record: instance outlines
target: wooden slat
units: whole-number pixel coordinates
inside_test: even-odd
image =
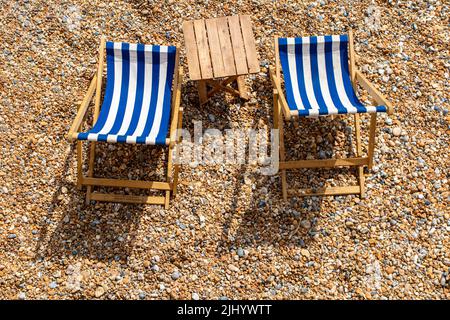
[[[235,15],[237,16],[232,16],[228,17],[228,22],[231,39],[234,57],[236,69],[237,74],[247,74],[248,72],[247,64],[246,59],[246,54],[243,41],[239,20],[239,16]]]
[[[357,157],[356,158],[338,159],[309,160],[288,161],[286,162],[281,161],[279,164],[279,168],[282,169],[308,168],[329,168],[341,166],[360,166],[369,164],[369,158]]]
[[[103,178],[99,178],[83,177],[81,181],[83,185],[94,186],[105,186],[116,187],[133,188],[148,189],[167,190],[171,190],[171,185],[167,182],[147,181],[129,180],[109,179]]]
[[[279,153],[280,159],[283,163],[285,160],[285,156],[284,133],[284,126],[282,112],[279,103],[279,93],[277,89],[273,89],[273,95],[274,117],[274,128],[279,130]],[[286,169],[281,170],[282,190],[283,200],[287,202],[287,188]]]
[[[249,15],[240,15],[240,21],[245,49],[246,53],[248,69],[248,73],[256,73],[260,71],[259,63],[256,49],[254,35],[252,29],[251,19]]]
[[[292,115],[282,90],[280,80],[276,75],[275,77],[275,72],[273,68],[269,68],[269,74],[272,81],[273,86],[274,86],[278,93],[279,103],[280,101],[282,109],[285,117],[288,121],[290,119]]]
[[[219,38],[216,21],[216,19],[208,19],[205,20],[208,39],[209,46],[211,55],[211,59],[213,68],[214,77],[222,77],[226,76],[224,71],[224,67],[222,53]]]
[[[181,84],[183,75],[183,71],[181,67],[178,71],[178,74],[175,74],[176,80],[174,83],[173,95],[174,97],[172,101],[172,108],[173,112],[172,117],[170,128],[170,142],[169,144],[171,148],[176,140],[177,128],[178,122],[179,112],[181,97]]]
[[[94,126],[99,116],[100,108],[101,91],[102,83],[102,79],[104,64],[104,58],[106,41],[104,36],[102,36],[99,51],[99,61],[97,73],[97,85],[95,103],[94,107],[93,122]],[[96,143],[91,141],[91,146],[89,155],[88,170],[88,177],[92,177],[94,173],[95,157],[95,153]],[[88,185],[86,193],[86,204],[88,204],[90,200],[90,196],[92,191],[92,187]]]
[[[371,115],[369,133],[369,138],[368,153],[369,161],[368,168],[372,170],[374,153],[375,143],[376,123],[377,119],[377,113],[372,113]]]
[[[99,61],[97,73],[97,83],[96,92],[95,103],[93,119],[93,124],[95,124],[98,118],[100,110],[101,89],[102,87],[102,78],[104,66],[104,56],[105,52],[106,40],[104,36],[102,36],[101,39],[100,47],[99,52]]]
[[[353,33],[351,29],[350,29],[348,34],[349,52],[349,68],[351,80],[354,89],[356,92],[357,86],[356,88],[355,71],[355,56],[353,38]]]
[[[159,196],[141,196],[127,195],[109,194],[99,193],[95,192],[91,194],[90,199],[98,201],[116,202],[133,203],[150,204],[154,204],[165,205],[165,197]]]
[[[186,51],[190,80],[196,80],[201,79],[201,74],[199,62],[198,58],[198,54],[195,36],[194,30],[194,26],[192,21],[185,21],[183,24],[183,35],[184,33]]]
[[[360,117],[358,113],[356,113],[355,115],[354,113],[355,131],[356,148],[357,152],[356,155],[359,157],[363,156],[362,155],[361,132],[360,125]],[[365,187],[364,189],[365,182],[365,178],[362,165],[358,168],[358,174],[360,190],[360,197],[363,198],[365,197]]]
[[[82,185],[81,183],[83,174],[82,173],[82,141],[78,140],[80,141],[77,141],[77,188],[80,189],[81,189]]]
[[[70,140],[74,140],[77,136],[77,132],[80,130],[82,122],[85,116],[87,110],[92,99],[94,91],[95,91],[97,83],[97,76],[95,75],[91,81],[90,85],[86,94],[80,106],[79,106],[77,114],[69,130],[67,137]]]
[[[207,90],[206,81],[204,80],[201,80],[197,81],[197,87],[199,95],[200,104],[202,105],[206,103],[208,99],[207,96]]]
[[[250,99],[249,95],[247,91],[247,87],[245,81],[245,77],[243,76],[238,76],[237,78],[237,82],[238,90],[242,99],[248,100]]]
[[[231,83],[237,79],[237,76],[230,76],[222,81],[216,80],[208,81],[208,84],[212,86],[213,87],[207,94],[207,96],[211,96],[217,92],[221,90],[222,86],[225,86]]]
[[[205,24],[205,20],[194,20],[194,28],[198,53],[200,67],[202,79],[208,79],[213,78],[213,73],[211,63],[209,48],[206,30]]]
[[[227,17],[217,18],[216,22],[219,38],[223,60],[224,68],[224,72],[225,76],[229,76],[236,75],[236,71],[232,46],[229,31],[228,22]]]
[[[305,189],[299,189],[297,190],[293,189],[289,189],[289,194],[294,194],[297,196],[319,196],[336,195],[359,194],[360,192],[360,187],[358,186],[345,186],[341,187],[331,187],[312,189],[313,188]]]
[[[279,52],[278,39],[278,37],[274,37],[274,42],[275,58],[275,62],[276,76],[280,81],[281,79],[281,68]]]

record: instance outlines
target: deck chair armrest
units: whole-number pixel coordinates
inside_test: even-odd
[[[279,101],[281,103],[282,109],[286,119],[288,120],[290,119],[292,115],[287,103],[287,102],[282,89],[280,79],[276,77],[273,67],[269,67],[269,73],[272,83],[274,87],[278,93]]]
[[[178,71],[178,77],[175,88],[174,92],[173,109],[174,107],[173,114],[173,115],[170,127],[170,138],[169,143],[171,147],[173,147],[177,140],[177,129],[181,124],[180,120],[181,122],[183,112],[183,108],[180,107],[181,97],[181,85],[183,74],[181,67]]]
[[[75,140],[78,132],[76,131],[79,131],[83,120],[85,116],[90,103],[93,97],[94,93],[96,89],[97,79],[97,75],[94,75],[94,76],[91,81],[90,85],[86,94],[79,108],[76,116],[70,128],[68,133],[67,138],[71,141]]]
[[[366,90],[367,90],[370,95],[378,104],[386,106],[387,110],[387,112],[389,115],[393,114],[393,106],[374,86],[359,70],[355,70],[356,79],[361,86]]]

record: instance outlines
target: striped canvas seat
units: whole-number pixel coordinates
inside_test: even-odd
[[[107,83],[103,102],[98,119],[95,124],[89,131],[77,134],[79,140],[99,141],[161,145],[166,144],[170,114],[172,81],[174,72],[176,53],[176,48],[172,46],[154,46],[150,45],[106,42],[107,62]]]
[[[358,99],[353,89],[350,78],[348,62],[348,35],[334,35],[332,36],[320,36],[296,38],[280,38],[278,43],[280,56],[285,82],[286,97],[289,109],[300,116],[312,116],[353,113],[363,113],[386,112],[387,108],[383,106],[364,106]]]

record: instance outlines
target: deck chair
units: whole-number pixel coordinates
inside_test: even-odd
[[[177,164],[173,165],[173,151],[179,139],[176,128],[181,128],[183,110],[180,106],[182,70],[179,66],[179,56],[177,48],[172,46],[156,46],[115,42],[108,42],[102,37],[100,45],[98,69],[80,106],[68,134],[69,141],[77,140],[77,187],[87,186],[86,203],[91,200],[133,203],[160,204],[168,208],[170,196],[176,194],[179,168]],[[167,182],[110,179],[94,177],[95,149],[97,142],[157,145],[168,147]],[[94,186],[164,190],[166,196],[139,196],[112,194],[93,192]],[[94,125],[87,132],[79,132],[95,91],[95,101],[93,115]],[[82,140],[91,142],[88,172],[84,177],[82,170]],[[100,105],[105,46],[106,47],[107,77],[104,99],[100,109]]]
[[[279,143],[281,179],[283,198],[287,201],[287,193],[286,170],[302,168],[331,168],[344,166],[357,167],[359,184],[354,186],[349,186],[301,189],[293,192],[300,196],[317,195],[334,195],[359,194],[363,198],[365,194],[365,188],[364,167],[372,168],[375,143],[376,117],[378,112],[393,113],[393,108],[383,95],[355,68],[355,56],[351,29],[348,35],[303,37],[299,38],[275,38],[276,65],[269,70],[273,86],[274,122],[274,128],[279,130]],[[341,159],[329,159],[286,161],[285,154],[283,123],[283,115],[286,120],[301,117],[334,116],[340,114],[353,114],[355,126],[356,157]],[[367,156],[363,156],[362,152],[360,122],[360,113],[370,113],[370,122],[368,152]],[[365,106],[359,101],[356,95],[357,82],[371,95],[374,106]],[[281,71],[283,71],[286,97],[283,92],[281,81]]]

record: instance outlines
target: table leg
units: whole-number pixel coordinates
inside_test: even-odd
[[[246,84],[245,85],[245,80],[244,76],[241,76],[237,77],[237,82],[239,93],[241,98],[247,100],[249,99],[249,97]]]
[[[203,104],[207,102],[207,90],[206,81],[202,80],[198,80],[200,81],[197,81],[197,85],[199,96],[200,104]]]

